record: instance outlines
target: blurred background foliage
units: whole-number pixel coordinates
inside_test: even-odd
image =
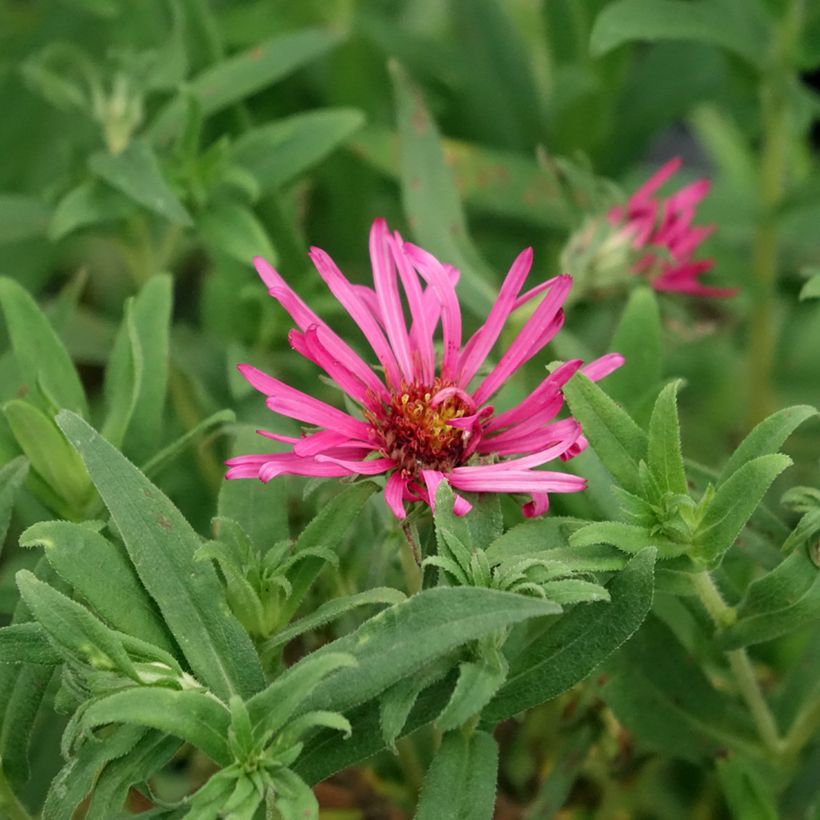
[[[686,177],[708,176],[714,183],[697,220],[719,226],[704,250],[717,261],[709,283],[739,289],[732,299],[707,300],[660,294],[663,341],[662,379],[682,376],[688,385],[681,395],[685,449],[695,460],[716,468],[755,421],[787,403],[820,403],[820,286],[820,164],[817,157],[820,73],[820,3],[795,0],[319,0],[144,0],[0,1],[0,266],[5,352],[0,358],[0,456],[5,464],[23,451],[34,465],[17,505],[11,534],[44,517],[87,518],[99,503],[47,415],[67,398],[164,488],[201,532],[208,531],[227,454],[258,449],[252,430],[267,419],[263,404],[233,369],[247,360],[310,390],[331,393],[287,344],[288,318],[269,299],[249,260],[256,254],[269,258],[320,314],[341,326],[347,321],[308,264],[311,243],[326,249],[353,280],[368,281],[367,230],[378,215],[462,270],[460,294],[473,327],[485,313],[507,267],[522,246],[535,247],[534,283],[558,273],[562,248],[590,214],[603,214],[669,157],[683,156]],[[576,298],[551,358],[593,357],[607,351],[629,295],[627,287],[599,289],[579,277]],[[562,702],[537,709],[508,740],[502,783],[508,801],[526,803],[560,731]],[[699,779],[689,763],[656,770],[648,817],[699,817],[688,786]],[[395,543],[385,543],[375,561],[364,541],[318,594],[327,596],[388,573]],[[795,433],[788,451],[801,455],[790,482],[813,484],[820,448],[815,424]],[[606,752],[598,780],[576,796],[581,811],[619,800],[604,771],[614,761],[636,766],[625,748]],[[307,481],[281,482],[294,530],[320,499]],[[14,609],[13,570],[34,563],[33,553],[9,548],[0,571],[3,610]],[[344,788],[393,799],[389,761],[384,779],[351,773]],[[591,517],[602,512],[593,493],[555,503],[556,510]],[[63,343],[54,341],[25,292],[35,298]],[[645,421],[651,406],[632,399],[631,410]],[[531,387],[540,377],[541,361],[526,374]],[[528,387],[525,379],[508,396],[510,403]]]

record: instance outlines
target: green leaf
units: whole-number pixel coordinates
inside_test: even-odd
[[[380,587],[352,595],[328,601],[321,605],[312,613],[294,622],[271,637],[264,645],[264,652],[269,652],[287,643],[297,636],[333,621],[355,608],[367,605],[378,604],[392,605],[400,603],[406,599],[405,594],[392,588]]]
[[[626,523],[606,521],[592,523],[576,531],[570,538],[570,544],[572,548],[578,548],[587,547],[594,544],[610,544],[627,553],[635,554],[647,547],[656,547],[659,552],[659,559],[673,558],[688,551],[689,545],[676,543],[660,536],[654,535],[646,528]]]
[[[650,548],[636,555],[608,585],[611,603],[603,602],[577,607],[557,621],[549,630],[526,647],[519,656],[511,660],[511,671],[505,685],[483,713],[484,720],[499,721],[551,699],[582,680],[633,635],[643,621],[652,603],[655,550]]]
[[[776,477],[793,462],[786,455],[772,454],[758,457],[748,461],[720,485],[707,509],[694,537],[695,554],[711,565],[718,564],[723,555],[731,546],[755,510]]]
[[[176,224],[187,226],[192,225],[191,217],[165,180],[157,158],[151,146],[141,140],[134,140],[120,153],[115,155],[105,152],[99,152],[91,156],[88,161],[89,169],[98,177],[142,206]]]
[[[96,179],[90,179],[75,187],[61,198],[54,209],[48,228],[48,236],[54,242],[79,229],[128,218],[134,211],[134,203],[116,189]]]
[[[42,810],[42,820],[63,820],[67,817],[72,817],[76,809],[93,787],[100,772],[109,761],[127,755],[144,736],[145,732],[142,728],[125,725],[116,728],[102,740],[91,737],[82,746],[76,754],[63,767],[51,783]]]
[[[278,258],[265,229],[251,208],[234,200],[224,199],[216,199],[198,216],[197,225],[206,242],[239,262],[250,265],[254,256],[262,256],[275,265]]]
[[[820,616],[820,571],[804,549],[798,549],[767,574],[751,583],[736,608],[737,621],[716,635],[720,646],[725,649],[732,649],[773,639],[797,630],[810,624]]]
[[[28,475],[29,463],[22,455],[5,464],[0,471],[0,554],[2,554],[3,546],[5,542],[17,493]]]
[[[231,716],[228,709],[208,693],[189,690],[177,691],[161,687],[143,687],[122,690],[93,701],[82,714],[81,726],[89,730],[104,724],[132,724],[156,729],[191,743],[223,767],[232,761],[226,740]]]
[[[368,499],[378,487],[372,482],[362,481],[345,488],[330,500],[304,529],[293,546],[292,555],[318,547],[334,550],[340,545],[347,532],[356,520]],[[289,578],[293,589],[283,608],[283,624],[293,616],[311,585],[326,563],[324,557],[312,556],[300,561]]]
[[[345,712],[349,708],[373,697],[406,675],[459,646],[520,621],[560,612],[560,607],[553,603],[511,593],[479,588],[442,588],[424,590],[404,602],[390,607],[367,621],[352,633],[321,648],[314,655],[330,652],[350,653],[359,664],[354,668],[340,670],[317,687],[305,708]]]
[[[141,473],[83,420],[71,413],[63,412],[58,415],[58,423],[82,457],[119,531],[143,585],[156,602],[169,628],[197,678],[223,700],[236,693],[248,697],[263,687],[264,679],[258,659],[248,635],[224,606],[221,586],[211,562],[195,561],[194,554],[201,544],[198,536],[173,504]]]
[[[647,396],[660,382],[662,374],[662,333],[660,313],[654,291],[650,288],[641,286],[632,291],[611,342],[609,349],[619,352],[625,359],[625,363],[606,379],[607,392],[614,400],[622,404],[633,413],[641,407]]]
[[[794,431],[807,420],[818,415],[817,409],[808,405],[796,405],[776,412],[760,423],[745,437],[726,463],[716,483],[721,486],[741,467],[753,459],[765,455],[776,453]]]
[[[0,663],[7,663],[11,664],[26,663],[44,665],[53,667],[61,663],[62,657],[53,647],[49,640],[45,631],[37,622],[26,622],[0,628]]]
[[[723,795],[735,820],[746,820],[751,817],[757,820],[778,820],[781,816],[777,808],[775,797],[765,778],[761,776],[760,767],[751,759],[737,755],[718,757],[716,762],[718,777]]]
[[[799,296],[800,301],[820,298],[820,271],[812,275],[805,283],[801,289]]]
[[[623,44],[637,40],[688,40],[715,45],[732,52],[756,66],[761,66],[767,51],[770,33],[755,15],[745,5],[711,0],[695,0],[689,3],[682,0],[618,0],[606,6],[596,19],[590,38],[590,50],[593,56],[598,57]]]
[[[43,546],[46,557],[55,572],[92,606],[97,613],[115,629],[153,644],[173,654],[174,648],[173,642],[150,597],[142,586],[132,565],[119,547],[85,525],[59,521],[37,523],[25,530],[19,540],[23,547]]]
[[[662,492],[684,495],[688,495],[688,487],[681,449],[680,430],[677,408],[677,392],[680,385],[680,381],[675,381],[665,387],[661,392],[655,404],[650,421],[649,432],[647,464]]]
[[[469,735],[458,732],[448,733],[444,738],[427,772],[422,788],[416,814],[416,820],[491,820],[494,811],[498,762],[498,747],[492,736],[486,732],[476,731]]]
[[[224,60],[200,73],[180,96],[168,103],[159,113],[150,127],[151,140],[164,144],[174,137],[183,125],[187,98],[193,96],[200,106],[203,116],[208,116],[232,105],[260,91],[316,59],[338,44],[341,38],[334,32],[316,28],[308,28],[278,35],[247,51]]]
[[[647,437],[629,415],[610,398],[599,386],[588,379],[581,373],[577,373],[565,387],[564,392],[572,414],[583,426],[584,432],[596,454],[607,469],[624,488],[632,492],[639,491],[638,474],[638,463],[647,456]]]
[[[24,194],[10,193],[0,193],[0,245],[44,236],[50,215],[49,210],[39,197]]]
[[[82,510],[92,498],[93,491],[88,474],[81,461],[60,432],[52,420],[31,403],[21,400],[13,400],[3,405],[3,411],[11,429],[34,469],[46,482],[50,488],[60,495],[77,511]]]
[[[66,657],[74,658],[96,669],[117,671],[139,683],[139,676],[120,639],[87,609],[38,579],[27,570],[20,570],[15,577],[22,597],[36,619],[47,632],[55,646],[62,650]]]
[[[42,399],[53,400],[60,407],[87,415],[88,409],[84,390],[70,356],[48,320],[29,293],[15,281],[6,277],[0,277],[0,300],[17,363],[29,389],[44,394]]]
[[[586,580],[571,578],[567,578],[540,584],[547,599],[555,602],[563,606],[598,601],[610,601],[609,592],[599,584]]]
[[[673,632],[654,616],[649,618],[639,632],[624,648],[619,655],[610,678],[603,689],[603,696],[621,722],[644,743],[664,754],[691,760],[712,759],[726,748],[755,751],[757,744],[746,717],[727,695],[715,689],[698,666],[686,653]]]
[[[443,262],[456,266],[462,273],[460,294],[465,307],[476,316],[485,317],[496,297],[495,288],[489,284],[496,278],[470,240],[459,196],[450,171],[445,162],[438,130],[425,106],[421,93],[410,81],[403,69],[397,63],[390,63],[396,101],[398,129],[401,143],[401,184],[404,209],[417,241]]]
[[[476,661],[462,662],[459,667],[459,676],[448,704],[436,721],[441,730],[445,732],[461,727],[482,710],[498,691],[507,677],[508,665],[502,654],[496,652],[496,657],[486,656]]]
[[[322,160],[362,126],[365,117],[361,111],[351,108],[329,108],[305,112],[287,117],[248,130],[238,138],[231,148],[231,159],[251,173],[263,192],[273,192],[289,183]]]

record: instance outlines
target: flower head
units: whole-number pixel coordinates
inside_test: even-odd
[[[697,226],[692,224],[698,205],[710,189],[710,181],[702,178],[686,186],[667,198],[656,198],[657,192],[665,182],[673,176],[681,166],[681,158],[674,158],[664,165],[631,196],[626,205],[609,210],[608,218],[611,224],[620,228],[631,241],[633,249],[638,252],[638,258],[631,268],[633,273],[647,277],[655,290],[678,292],[701,296],[723,297],[735,295],[735,289],[716,288],[700,284],[699,277],[713,267],[714,259],[693,259],[698,247],[715,229],[715,225]]]
[[[322,369],[362,410],[353,416],[245,364],[238,367],[252,386],[267,396],[268,409],[315,428],[296,438],[259,430],[260,434],[292,446],[289,452],[240,456],[229,460],[228,478],[256,477],[266,482],[281,474],[314,476],[387,475],[385,501],[397,517],[405,518],[405,502],[434,503],[437,485],[444,480],[456,491],[528,494],[524,512],[529,516],[546,512],[549,492],[574,492],[585,488],[584,479],[571,474],[534,469],[551,460],[572,458],[587,446],[576,419],[555,420],[563,405],[562,387],[579,368],[591,379],[600,379],[622,364],[622,357],[611,353],[583,367],[580,359],[564,363],[548,375],[524,401],[499,414],[489,402],[509,377],[545,346],[564,324],[562,305],[571,288],[571,277],[561,275],[520,293],[532,263],[532,249],[523,250],[511,267],[485,322],[465,343],[462,338],[462,319],[455,288],[459,272],[389,230],[383,219],[375,221],[369,238],[374,288],[351,284],[325,252],[315,247],[309,253],[322,279],[357,324],[383,370],[383,378],[300,299],[279,274],[261,257],[254,261],[261,277],[297,326],[288,336],[294,349]],[[512,311],[537,298],[538,304],[498,363],[480,374]],[[464,514],[471,508],[468,501],[456,493],[455,513]],[[437,358],[433,335],[441,325],[441,355]]]

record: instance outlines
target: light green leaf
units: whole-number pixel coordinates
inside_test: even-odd
[[[150,127],[151,140],[163,144],[173,139],[184,123],[187,96],[193,96],[200,105],[203,116],[208,116],[260,91],[324,54],[341,41],[339,35],[331,31],[315,28],[308,28],[278,35],[247,51],[219,62],[199,74],[178,98],[174,99],[161,110]]]
[[[355,668],[340,670],[319,685],[304,708],[344,711],[373,697],[406,675],[458,647],[491,632],[528,619],[561,612],[557,604],[511,593],[481,588],[448,588],[442,587],[424,591],[399,604],[392,606],[367,621],[354,632],[321,648],[313,656],[329,652],[349,653],[359,662]]]
[[[721,485],[741,467],[748,462],[760,456],[776,453],[794,431],[806,421],[818,415],[817,409],[808,405],[796,405],[776,412],[755,426],[737,447],[721,472],[716,484]]]
[[[591,446],[609,472],[626,489],[632,492],[638,491],[638,463],[647,456],[647,436],[625,411],[614,402],[599,386],[588,379],[581,373],[576,373],[564,389],[572,415],[582,424],[585,436],[589,439]]]
[[[50,214],[48,208],[39,197],[25,194],[11,193],[0,193],[0,245],[7,243],[42,237],[45,233]]]
[[[11,429],[34,469],[46,482],[52,490],[62,496],[77,511],[82,510],[92,497],[93,489],[87,472],[81,461],[50,418],[28,401],[14,400],[4,404],[3,411]]]
[[[681,449],[680,430],[677,408],[677,392],[681,383],[677,381],[666,386],[659,395],[650,419],[647,464],[662,492],[684,495],[688,495],[688,487]]]
[[[107,724],[132,724],[156,729],[191,743],[222,766],[228,765],[232,760],[227,744],[227,735],[230,718],[229,710],[209,693],[187,690],[177,691],[161,687],[143,687],[123,690],[101,698],[89,704],[81,719],[81,724],[86,730]]]
[[[197,678],[224,700],[237,693],[247,697],[263,688],[264,680],[258,658],[247,634],[224,606],[221,586],[211,562],[195,561],[194,554],[201,544],[198,536],[173,504],[141,473],[85,422],[74,414],[63,412],[58,415],[58,423],[82,457],[119,531],[143,585],[156,602],[169,628]]]
[[[120,548],[87,526],[63,521],[38,522],[25,530],[19,540],[23,547],[43,546],[46,557],[55,572],[92,606],[97,613],[115,629],[153,644],[173,654],[174,648],[173,642],[150,597],[142,586],[133,567]]]
[[[486,732],[476,731],[469,735],[457,731],[447,734],[431,763],[424,780],[416,814],[416,820],[491,820],[494,810],[498,764],[498,747],[492,736]]]
[[[52,215],[48,228],[48,236],[52,241],[56,241],[79,229],[126,218],[134,212],[135,207],[132,201],[118,190],[97,179],[90,179],[75,187],[59,200]]]
[[[622,44],[638,40],[688,40],[715,45],[732,52],[755,66],[760,66],[767,49],[770,33],[760,19],[743,5],[712,0],[695,0],[691,3],[680,0],[618,0],[606,6],[596,19],[590,38],[590,51],[597,58]]]
[[[757,457],[745,463],[720,485],[706,511],[694,538],[695,555],[715,566],[731,546],[755,510],[776,477],[792,463],[791,459],[782,454],[772,454]]]
[[[459,667],[459,676],[448,704],[436,721],[441,730],[445,732],[461,727],[482,710],[498,691],[505,681],[509,668],[503,656],[497,653],[495,657],[486,656],[474,661],[463,661]]]
[[[242,263],[250,265],[254,256],[262,256],[276,266],[278,258],[265,229],[250,208],[234,200],[220,199],[212,202],[199,216],[197,221],[199,230],[208,244],[227,254],[232,258]]]
[[[610,544],[627,553],[635,554],[647,547],[656,547],[659,551],[659,559],[671,558],[683,553],[688,549],[688,545],[676,543],[657,535],[653,535],[646,528],[626,523],[606,521],[592,523],[576,531],[570,538],[570,544],[572,548],[581,548],[596,544]]]
[[[26,663],[44,665],[53,667],[61,663],[63,657],[53,647],[47,636],[46,632],[41,625],[35,622],[26,622],[7,626],[0,629],[0,662],[9,664]]]
[[[231,158],[250,172],[263,192],[273,192],[295,179],[327,156],[362,126],[365,117],[360,110],[349,108],[330,108],[305,112],[287,117],[248,130],[232,145]]]
[[[805,283],[801,289],[799,296],[800,301],[820,298],[820,272],[813,274]]]
[[[401,143],[401,184],[404,209],[418,242],[445,263],[455,265],[462,273],[460,293],[464,306],[478,317],[485,317],[496,297],[495,288],[489,284],[496,278],[470,240],[460,200],[450,170],[446,165],[437,128],[425,106],[421,93],[410,81],[403,69],[395,63],[390,63],[396,101],[398,128]]]
[[[379,587],[352,595],[327,601],[310,614],[294,622],[274,635],[265,643],[263,652],[269,652],[287,643],[297,636],[333,621],[355,608],[367,605],[376,604],[394,605],[407,599],[403,592],[391,588]]]
[[[55,401],[58,406],[87,416],[88,410],[85,393],[71,358],[48,320],[29,293],[15,281],[6,277],[0,277],[0,301],[18,365],[29,390],[46,393],[41,398]]]
[[[636,555],[608,585],[611,603],[603,602],[577,607],[557,621],[548,631],[524,648],[516,658],[511,659],[511,670],[505,685],[483,713],[484,720],[501,720],[551,699],[582,680],[633,635],[643,621],[652,603],[655,550],[650,548]]]
[[[0,555],[6,538],[17,493],[28,475],[29,463],[25,458],[21,456],[10,461],[0,469]]]
[[[609,601],[610,597],[606,588],[596,583],[582,579],[568,578],[547,582],[540,585],[547,599],[555,602],[563,606],[596,601]]]
[[[738,755],[727,756],[723,755],[716,760],[718,777],[723,795],[735,820],[777,820],[781,817],[771,785],[761,773],[761,769],[752,759]]]
[[[152,148],[146,143],[140,140],[134,140],[120,153],[115,155],[105,152],[99,152],[91,156],[88,161],[89,169],[98,177],[137,203],[172,222],[184,226],[191,226],[192,219],[164,178],[157,158]]]

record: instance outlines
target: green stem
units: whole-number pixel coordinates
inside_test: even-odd
[[[749,708],[760,738],[768,749],[776,755],[782,754],[783,746],[776,723],[759,686],[750,659],[744,649],[728,651],[725,653],[740,693]],[[720,628],[724,627],[734,619],[734,610],[725,603],[720,592],[707,571],[692,575],[695,587],[702,603],[715,624]]]
[[[1,765],[0,766],[0,810],[5,811],[2,815],[10,820],[32,820],[31,816],[20,802],[14,793],[6,778]]]

